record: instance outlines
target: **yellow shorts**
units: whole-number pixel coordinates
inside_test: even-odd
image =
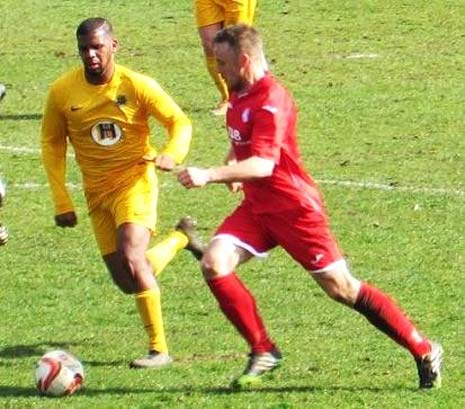
[[[157,212],[158,185],[155,168],[152,164],[147,164],[146,171],[134,178],[133,182],[123,189],[114,191],[102,197],[98,205],[91,210],[90,215],[96,241],[102,255],[106,255],[115,252],[117,247],[117,229],[121,224],[129,222],[144,226],[153,232],[155,231]]]
[[[242,23],[252,25],[253,22],[256,5],[257,0],[195,0],[195,14],[198,28],[218,23],[222,23],[226,26]]]

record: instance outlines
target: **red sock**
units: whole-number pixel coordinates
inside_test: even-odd
[[[395,303],[388,296],[378,289],[369,285],[366,283],[362,283],[354,309],[362,314],[377,328],[386,334],[403,347],[407,348],[414,357],[418,358],[430,352],[431,347],[429,341],[420,334],[412,323]]]
[[[253,296],[237,276],[234,272],[229,275],[215,278],[207,281],[210,288],[217,300],[221,309],[225,315],[238,331],[246,340],[250,346],[253,353],[261,353],[271,351],[275,346],[269,338],[259,313]]]

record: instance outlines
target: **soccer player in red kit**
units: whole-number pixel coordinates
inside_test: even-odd
[[[262,376],[280,365],[281,353],[267,333],[253,296],[234,272],[237,266],[255,256],[261,256],[274,247],[281,246],[301,265],[330,297],[364,315],[372,324],[410,352],[416,361],[420,388],[439,387],[442,356],[442,346],[424,337],[394,302],[380,290],[355,278],[350,272],[338,246],[330,231],[321,196],[313,180],[304,169],[296,140],[296,107],[289,93],[268,72],[264,65],[261,39],[256,30],[245,25],[236,25],[222,30],[215,37],[214,50],[220,72],[227,83],[231,93],[226,119],[231,146],[224,166],[209,168],[188,167],[178,174],[178,180],[187,188],[200,187],[210,183],[226,183],[233,192],[243,187],[245,197],[241,204],[226,218],[211,241],[202,259],[202,269],[206,280],[222,311],[251,347],[250,358],[243,374],[232,383],[234,387],[245,388],[260,384]]]

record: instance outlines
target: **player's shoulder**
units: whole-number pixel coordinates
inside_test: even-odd
[[[122,81],[127,81],[133,84],[135,88],[151,86],[158,85],[155,79],[146,74],[139,72],[125,66],[120,65],[116,64],[116,72],[120,77]]]
[[[78,82],[80,78],[83,74],[83,68],[81,67],[74,67],[64,73],[52,82],[51,87],[54,89],[66,88],[70,86],[70,84],[74,84]]]
[[[258,98],[257,105],[260,109],[264,109],[269,111],[273,113],[274,112],[284,105],[286,105],[291,100],[291,96],[283,84],[281,84],[273,75],[268,75],[263,81],[263,82],[258,93]]]
[[[275,77],[271,75],[270,74],[267,78],[268,82],[267,83],[267,95],[271,98],[281,99],[281,98],[290,96],[290,94],[286,87]]]

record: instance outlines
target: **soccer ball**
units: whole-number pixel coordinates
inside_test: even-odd
[[[84,370],[80,361],[72,354],[68,352],[60,350],[55,350],[47,353],[41,357],[36,366],[35,375],[36,386],[40,393],[51,396],[61,396],[70,395],[79,390],[84,381]]]

